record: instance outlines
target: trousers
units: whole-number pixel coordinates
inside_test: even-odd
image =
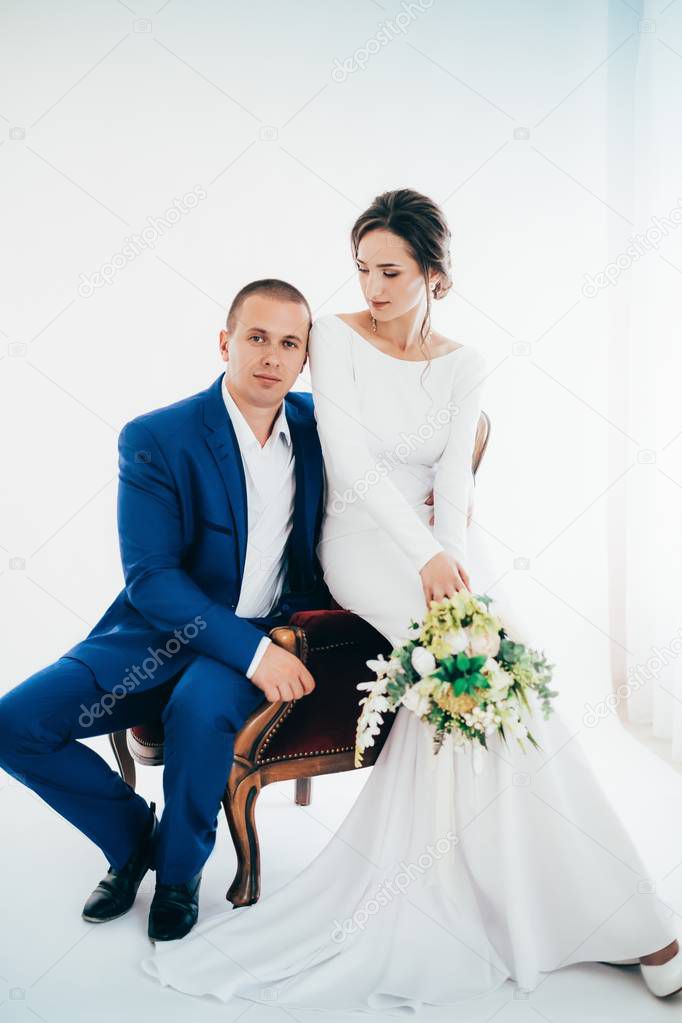
[[[160,884],[184,883],[200,871],[214,847],[220,807],[232,764],[235,735],[265,696],[245,675],[210,657],[200,655],[168,681],[142,692],[128,692],[116,700],[99,688],[91,667],[66,655],[27,678],[0,698],[0,767],[31,789],[100,848],[111,866],[121,869],[137,848],[149,819],[148,805],[97,752],[79,740],[162,719],[164,727],[163,806],[153,864]]]

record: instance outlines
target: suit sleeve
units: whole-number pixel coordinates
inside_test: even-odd
[[[369,447],[367,431],[363,425],[358,390],[354,380],[350,346],[353,342],[350,332],[340,320],[339,329],[325,320],[317,320],[311,329],[309,347],[311,382],[319,435],[328,476],[340,490],[336,500],[361,500],[372,517],[395,541],[409,559],[418,573],[433,556],[445,549],[392,481],[378,471],[377,462]]]
[[[474,481],[472,465],[476,434],[481,408],[481,397],[487,366],[484,356],[475,349],[461,354],[462,363],[456,367],[451,398],[451,418],[448,436],[444,450],[436,469],[434,484],[434,529],[445,550],[466,566],[467,514],[473,494]]]
[[[181,640],[199,653],[209,656],[245,674],[249,668],[264,635],[257,627],[236,615],[233,609],[214,601],[199,587],[182,567],[184,548],[182,533],[180,504],[174,481],[160,447],[150,430],[143,424],[133,421],[124,426],[119,438],[118,533],[127,598],[150,624],[162,631],[179,631]],[[188,635],[198,627],[196,636]]]

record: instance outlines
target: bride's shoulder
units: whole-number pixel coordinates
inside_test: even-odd
[[[483,387],[489,372],[489,366],[487,357],[481,349],[472,345],[467,344],[461,346],[461,353],[453,357],[454,368],[453,385],[458,391],[463,388],[466,393]]]
[[[440,334],[438,338],[439,344],[432,353],[434,357],[445,356],[451,356],[449,363],[454,369],[453,382],[459,386],[467,384],[482,383],[487,374],[488,368],[488,361],[481,349],[471,344],[449,339]]]
[[[461,350],[461,359],[467,359],[471,362],[484,359],[484,357],[480,349],[470,344],[450,338],[439,332],[433,331],[431,347],[431,354],[436,357],[453,354]]]
[[[466,349],[466,353],[462,353],[467,355],[471,364],[477,368],[486,369],[488,362],[487,357],[481,349],[472,345],[462,346]]]
[[[348,327],[353,325],[347,322],[346,314],[325,314],[315,318],[312,323],[311,332],[319,333],[321,331],[326,333],[332,331],[343,334],[347,333]]]
[[[439,332],[433,330],[430,347],[432,356],[436,358],[442,356],[449,355],[461,349],[471,349],[471,347],[460,341],[452,339]]]
[[[353,335],[353,330],[347,322],[335,314],[326,314],[317,317],[313,320],[309,334],[308,349],[311,357],[322,351],[335,354],[336,359],[343,353],[349,354]]]

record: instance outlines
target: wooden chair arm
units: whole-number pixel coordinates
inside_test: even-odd
[[[282,717],[296,701],[281,701],[271,702],[264,698],[262,704],[255,710],[235,737],[234,758],[249,764],[256,762],[260,750]],[[307,638],[303,628],[293,625],[278,626],[270,630],[269,635],[272,641],[296,656],[305,663],[307,659],[308,649]]]

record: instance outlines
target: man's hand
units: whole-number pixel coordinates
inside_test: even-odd
[[[251,680],[262,691],[269,702],[287,701],[299,699],[308,694],[315,688],[314,678],[300,659],[272,641],[268,646]]]

